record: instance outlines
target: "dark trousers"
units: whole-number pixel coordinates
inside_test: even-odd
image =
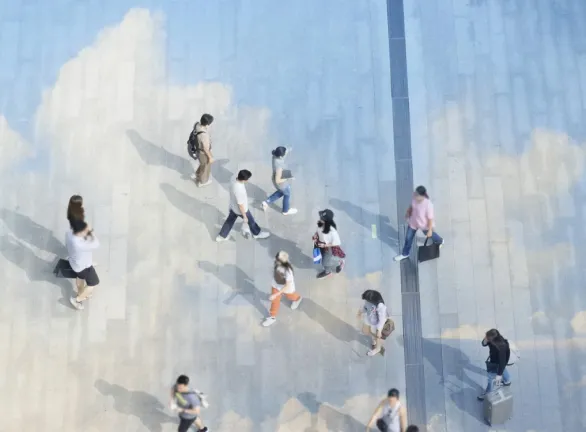
[[[227,218],[223,225],[219,234],[222,238],[227,238],[235,223],[238,218],[243,216],[237,214],[231,210],[230,210]],[[246,214],[248,220],[248,224],[250,228],[251,233],[255,236],[261,232],[260,228],[249,210]]]
[[[178,428],[178,432],[188,432],[192,424],[195,422],[196,418],[192,419],[185,419],[180,417],[180,423]]]

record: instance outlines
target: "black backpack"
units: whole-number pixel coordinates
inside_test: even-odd
[[[200,150],[199,146],[198,135],[202,133],[206,133],[203,131],[196,131],[195,127],[194,127],[187,141],[187,147],[189,156],[194,159],[198,159]]]

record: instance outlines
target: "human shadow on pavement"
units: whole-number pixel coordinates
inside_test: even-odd
[[[46,252],[53,253],[61,257],[67,257],[67,252],[64,243],[56,238],[51,230],[35,222],[29,217],[12,210],[4,209],[0,209],[0,216],[8,228],[12,231],[16,238],[37,248]],[[65,219],[65,208],[63,215]],[[66,235],[63,232],[63,237]]]
[[[268,305],[268,301],[269,292],[260,290],[256,287],[252,278],[237,266],[233,264],[225,264],[221,266],[207,261],[199,261],[198,265],[204,271],[215,276],[224,284],[232,288],[233,292],[228,298],[224,300],[224,304],[229,305],[233,301],[236,296],[241,296],[253,306],[257,309],[262,318],[267,317],[269,312],[267,307],[263,303],[263,299]]]
[[[190,196],[171,185],[163,182],[160,187],[167,198],[175,207],[184,213],[200,221],[205,224],[211,239],[214,240],[218,234],[227,214],[224,214],[212,205],[206,202]],[[270,258],[274,258],[279,251],[283,250],[288,252],[292,265],[296,268],[313,268],[313,259],[304,253],[295,242],[281,237],[271,232],[270,238],[249,241],[258,241],[261,246],[267,248]],[[242,220],[239,218],[235,226],[236,228]],[[230,235],[234,235],[235,227]],[[261,221],[257,220],[262,229]]]
[[[222,188],[229,192],[232,179],[235,177],[236,173],[229,170],[225,165],[230,161],[227,159],[220,159],[213,162],[211,172],[212,176]],[[267,193],[261,188],[250,181],[249,180],[246,184],[247,193],[249,198],[252,198],[252,206],[258,209],[262,209],[261,203],[268,197]],[[252,177],[254,180],[254,172],[252,172]]]
[[[128,137],[135,148],[139,156],[145,164],[153,166],[163,166],[175,171],[185,177],[186,179],[193,170],[189,161],[187,158],[179,156],[167,150],[163,147],[155,144],[145,139],[135,130],[131,129],[126,131]],[[187,143],[185,146],[185,150],[187,153]]]
[[[167,198],[172,205],[187,215],[196,219],[205,224],[211,239],[214,241],[220,230],[222,224],[226,216],[214,206],[204,201],[199,200],[190,196],[171,185],[163,182],[160,187]]]
[[[63,299],[68,299],[73,291],[73,286],[71,282],[66,279],[58,278],[52,273],[54,262],[49,262],[40,258],[25,244],[17,239],[10,236],[0,237],[0,250],[2,254],[6,259],[22,269],[26,274],[28,279],[33,282],[48,282],[60,288]],[[72,308],[68,301],[62,301],[62,303]]]
[[[311,427],[305,428],[303,432],[319,432],[319,418],[325,420],[326,430],[331,431],[361,432],[365,430],[366,424],[360,422],[351,416],[340,412],[331,406],[322,402],[318,401],[316,395],[310,392],[304,392],[297,395],[297,398],[311,414]]]
[[[163,423],[177,423],[177,417],[171,416],[164,412],[165,407],[158,398],[142,391],[131,391],[115,384],[111,384],[99,378],[94,385],[97,390],[104,396],[110,396],[114,398],[114,409],[121,414],[134,416],[138,417],[142,424],[151,432],[163,432]]]
[[[372,224],[376,224],[379,229],[378,236],[382,242],[396,251],[399,249],[398,232],[396,228],[392,226],[389,217],[381,214],[377,214],[364,209],[348,201],[333,198],[329,200],[334,210],[339,210],[344,212],[356,223],[368,229],[372,229]]]
[[[470,359],[461,349],[451,346],[443,340],[422,338],[422,344],[423,354],[427,361],[431,364],[440,380],[438,384],[448,389],[450,398],[461,411],[466,413],[479,422],[483,422],[482,415],[482,404],[478,402],[477,397],[484,389],[476,380],[469,376],[470,372],[478,375],[484,386],[486,379],[486,372],[484,367],[480,367],[472,363]],[[430,401],[431,405],[438,403],[437,409],[441,409],[445,406],[443,401]],[[471,344],[476,343],[480,345],[480,341],[458,340],[458,344],[462,343]],[[434,410],[433,405],[428,408]]]

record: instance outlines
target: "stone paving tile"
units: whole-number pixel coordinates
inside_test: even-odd
[[[583,198],[585,130],[581,121],[586,106],[582,81],[584,59],[583,28],[576,23],[586,17],[584,2],[497,2],[485,0],[423,3],[407,0],[404,5],[412,123],[414,178],[415,184],[426,184],[436,205],[438,230],[447,240],[439,262],[419,266],[424,340],[435,340],[442,347],[441,360],[428,359],[425,366],[428,430],[473,431],[490,430],[481,419],[481,408],[473,399],[485,382],[482,367],[487,351],[479,346],[483,332],[495,325],[521,348],[522,360],[512,368],[515,414],[502,431],[580,430],[586,428],[586,420],[581,412],[586,396],[580,358],[584,356],[584,327],[577,324],[586,303],[580,282],[581,264],[586,258],[581,244],[584,215],[576,204]],[[430,346],[429,353],[441,354]]]
[[[176,418],[166,407],[168,386],[178,373],[190,373],[196,386],[209,394],[211,406],[203,415],[214,431],[363,430],[375,404],[390,387],[406,389],[400,269],[392,261],[398,245],[392,90],[385,0],[300,2],[282,6],[266,0],[211,3],[143,1],[144,10],[127,1],[59,2],[51,8],[26,1],[0,1],[0,155],[0,182],[0,265],[3,287],[0,291],[0,384],[0,402],[7,412],[0,420],[0,430],[17,430],[31,420],[51,431],[131,430],[157,432],[176,430]],[[71,193],[83,194],[88,218],[103,245],[94,256],[102,283],[83,312],[73,311],[68,304],[72,281],[53,278],[51,271],[56,256],[64,256],[65,207]],[[229,179],[241,168],[251,169],[254,175],[248,187],[255,218],[274,235],[264,242],[242,239],[238,222],[231,241],[218,245],[213,241],[227,213]],[[366,341],[358,333],[355,315],[362,291],[371,287],[382,291],[397,327],[385,357],[366,358]],[[345,273],[318,283],[309,254],[318,210],[333,208],[349,261]],[[193,170],[185,153],[185,139],[194,122],[205,110],[215,115],[213,185],[199,190],[187,179]],[[291,253],[298,289],[305,299],[296,312],[283,303],[277,323],[268,330],[259,325],[267,313],[272,259],[281,248]],[[299,214],[286,220],[275,208],[263,215],[258,202],[273,190],[270,180],[270,150],[278,145],[293,146],[290,163],[295,174],[293,202]]]

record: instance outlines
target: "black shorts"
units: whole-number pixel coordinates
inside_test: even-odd
[[[99,278],[93,266],[91,266],[87,268],[78,273],[76,271],[76,276],[80,279],[85,281],[87,285],[91,287],[96,286],[100,283]]]
[[[198,417],[191,419],[185,419],[180,417],[180,423],[178,428],[178,432],[188,432],[190,427],[194,423],[197,418]]]

